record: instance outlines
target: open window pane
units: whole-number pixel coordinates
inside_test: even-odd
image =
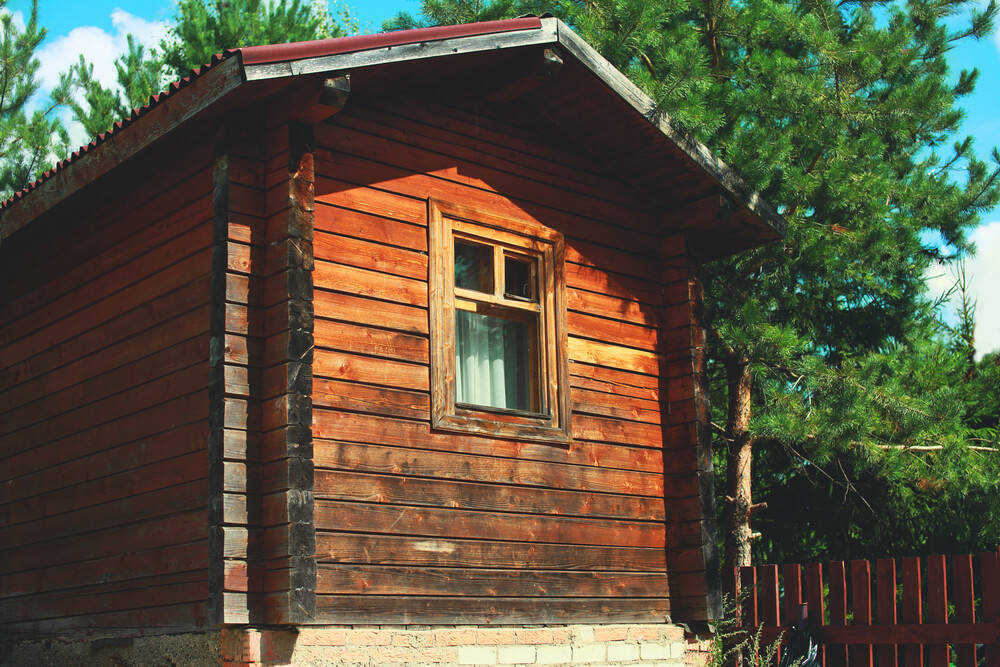
[[[456,325],[456,403],[521,411],[537,411],[532,378],[536,375],[537,325],[526,322],[457,309],[455,313]]]
[[[535,261],[525,258],[521,258],[505,255],[504,262],[504,297],[537,301],[535,283]]]
[[[455,239],[454,244],[455,287],[462,288],[493,294],[493,248],[489,246]]]

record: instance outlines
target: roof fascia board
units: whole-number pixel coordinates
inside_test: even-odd
[[[308,74],[344,71],[357,68],[431,58],[537,45],[551,45],[557,43],[557,24],[554,19],[543,19],[541,28],[452,38],[377,48],[368,50],[273,63],[246,64],[244,68],[246,79],[250,81],[289,77]]]
[[[631,81],[569,27],[559,19],[549,18],[542,20],[544,30],[546,24],[555,25],[559,44],[574,56],[626,102],[658,129],[690,158],[697,165],[718,182],[722,189],[737,201],[743,204],[780,235],[785,235],[787,223],[774,208],[756,192],[752,191],[736,172],[711,152],[705,145],[674,127],[666,113],[656,110],[654,102]]]
[[[0,242],[90,183],[95,181],[125,161],[131,158],[229,93],[244,82],[238,58],[228,58],[210,69],[198,78],[197,85],[189,85],[169,96],[132,123],[141,123],[143,131],[119,131],[112,134],[104,141],[90,149],[84,159],[74,160],[24,195],[16,204],[0,212]]]

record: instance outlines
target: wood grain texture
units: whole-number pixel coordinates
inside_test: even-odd
[[[37,283],[0,308],[0,447],[0,525],[5,538],[0,548],[0,625],[5,633],[27,629],[100,627],[106,623],[134,624],[125,618],[148,618],[164,626],[193,629],[206,620],[208,553],[207,504],[209,486],[207,460],[211,243],[211,174],[199,148],[192,163],[158,157],[168,173],[156,181],[120,173],[109,176],[108,187],[123,187],[124,195],[86,204],[94,196],[82,193],[79,204],[52,211],[0,249],[0,282],[8,288],[24,280],[24,268],[44,257],[60,256],[60,263],[45,262],[46,272],[34,271]]]
[[[668,596],[666,575],[661,573],[603,572],[561,572],[542,570],[499,569],[425,568],[324,564],[318,568],[317,589],[320,595],[385,595],[430,596],[439,595],[505,598],[509,597],[644,598],[663,598]]]
[[[586,570],[620,569],[623,583],[634,575],[665,574],[666,552],[677,565],[676,583],[688,591],[679,610],[700,619],[695,593],[706,594],[699,551],[706,527],[687,518],[700,512],[696,457],[688,453],[696,419],[690,352],[688,273],[665,273],[656,259],[660,246],[651,218],[625,194],[629,191],[578,154],[522,139],[531,133],[461,109],[417,101],[404,104],[377,100],[348,107],[317,131],[315,343],[312,389],[318,570],[318,610],[329,619],[349,619],[351,594],[415,605],[420,596],[465,596],[471,610],[476,596],[540,596],[547,603],[561,595],[624,601],[645,596],[647,611],[668,595],[605,587]],[[428,424],[433,344],[429,323],[428,198],[441,198],[487,214],[491,221],[507,216],[564,233],[569,372],[564,391],[571,397],[573,442],[563,445],[435,430]],[[539,566],[545,570],[546,593],[531,583]],[[459,607],[434,612],[426,611],[464,619]],[[506,621],[507,613],[495,607],[489,622]],[[667,515],[686,518],[669,528],[662,523]],[[538,606],[535,617],[557,616]],[[509,573],[492,572],[501,561]]]

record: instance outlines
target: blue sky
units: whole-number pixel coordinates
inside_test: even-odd
[[[40,75],[44,87],[51,86],[60,72],[65,71],[82,53],[94,64],[95,75],[109,85],[114,83],[113,60],[124,48],[126,35],[130,33],[151,46],[159,41],[173,12],[175,0],[39,0],[39,21],[49,32],[39,54],[42,64]],[[976,92],[961,102],[966,114],[962,133],[974,136],[977,152],[986,160],[992,147],[1000,145],[1000,27],[993,35],[978,42],[967,42],[952,51],[950,58],[955,75],[961,69],[979,68],[981,73]],[[1000,206],[983,215],[982,225],[972,234],[978,248],[977,256],[968,262],[967,271],[971,278],[972,292],[978,303],[976,339],[979,354],[1000,348],[1000,259]],[[419,0],[365,0],[345,3],[363,32],[377,32],[383,20],[402,10],[417,14],[420,6]],[[955,280],[943,269],[927,275],[931,290],[939,294],[946,291]],[[9,0],[6,9],[22,17],[30,11],[30,0]],[[79,126],[70,128],[75,143],[82,144],[90,140]],[[342,2],[331,7],[334,13],[344,6]]]

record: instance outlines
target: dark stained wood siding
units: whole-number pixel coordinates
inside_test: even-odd
[[[225,354],[223,375],[225,411],[223,430],[224,515],[218,526],[222,546],[221,623],[295,623],[300,615],[312,615],[314,571],[311,495],[312,483],[309,413],[312,311],[311,187],[312,173],[310,127],[296,123],[271,128],[249,112],[244,122],[227,127],[224,155],[220,159],[225,166],[222,233],[225,243]]]
[[[197,627],[206,623],[208,590],[207,473],[210,275],[212,246],[212,156],[195,145],[181,157],[160,151],[129,173],[107,178],[102,191],[77,196],[4,243],[0,255],[0,633],[41,632],[84,627]]]
[[[676,603],[692,618],[705,616],[683,596],[704,597],[705,566],[696,438],[689,262],[679,271],[664,271],[659,222],[635,195],[579,153],[480,114],[413,99],[353,100],[344,111],[316,129],[313,415],[317,576],[316,622],[525,622],[661,620]],[[451,434],[430,430],[426,201],[429,196],[544,224],[565,234],[573,442],[567,446]],[[674,254],[686,259],[683,238],[677,237]]]

